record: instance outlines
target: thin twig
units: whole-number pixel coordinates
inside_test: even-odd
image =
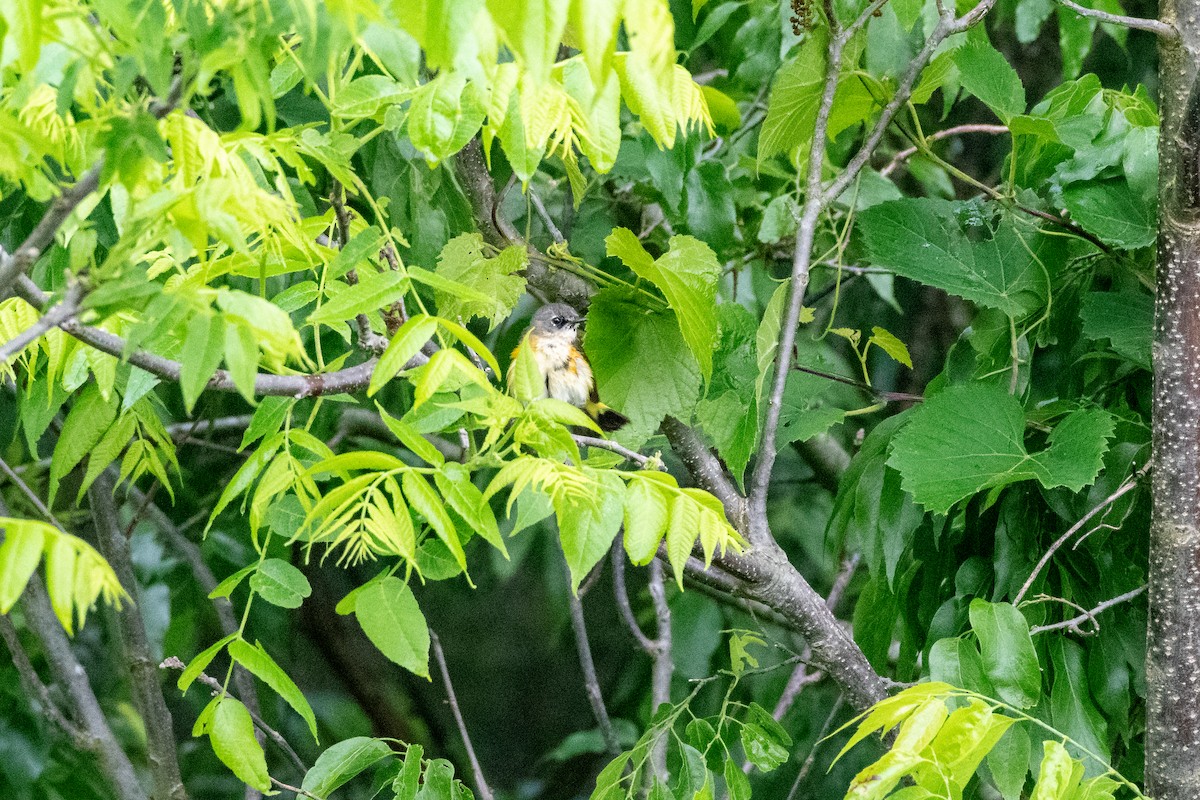
[[[1003,134],[1010,130],[1006,125],[986,124],[964,124],[951,127],[931,133],[925,137],[927,141],[935,141],[958,135],[974,133]],[[881,175],[888,176],[898,168],[900,164],[921,150],[918,146],[913,146],[897,152],[888,164],[879,170]]]
[[[878,399],[890,402],[921,402],[925,400],[924,396],[910,393],[881,390],[860,381],[842,376],[817,370],[797,364],[793,364],[792,368],[797,371],[836,382],[855,387],[874,396]]]
[[[308,768],[284,737],[254,712],[249,713],[255,725],[274,742],[289,759],[301,774],[307,773]],[[226,692],[220,681],[202,671],[197,678],[199,682],[210,688],[216,697]],[[163,669],[185,670],[186,666],[180,659],[174,656],[170,656],[163,660],[158,666]]]
[[[473,746],[453,688],[442,646],[436,633],[430,630],[430,641],[446,692],[447,699],[459,730],[474,776],[477,791],[482,800],[493,800],[494,796],[484,776]]]
[[[1088,8],[1070,0],[1057,0],[1060,4],[1082,16],[1095,19],[1100,22],[1150,32],[1170,42],[1178,41],[1180,34],[1174,26],[1157,20],[1118,15],[1096,9]]]
[[[1148,461],[1143,467],[1138,470],[1115,491],[1094,507],[1053,543],[1040,559],[1031,573],[1014,598],[1013,603],[1018,605],[1029,590],[1039,574],[1055,553],[1059,549],[1087,523],[1092,517],[1111,506],[1114,502],[1137,486],[1138,481],[1142,478],[1151,466]]]
[[[330,202],[335,214],[337,233],[337,249],[342,250],[350,240],[351,215],[345,203],[345,190],[341,183],[334,180],[330,194]],[[387,349],[388,340],[372,331],[367,313],[358,313],[356,319],[360,347],[378,355]],[[352,286],[357,284],[359,280],[356,269],[349,269],[345,276],[347,284]]]
[[[620,615],[626,626],[635,639],[642,650],[653,656],[656,646],[656,642],[644,633],[633,612],[627,591],[625,579],[625,557],[621,537],[617,537],[611,549],[611,556],[613,567],[613,578],[614,594]]]
[[[572,627],[589,702],[610,756],[615,757],[621,752],[620,744],[605,706],[594,663],[588,638],[581,597],[573,591],[568,590],[568,597]],[[570,582],[570,573],[567,567],[567,577]]]
[[[66,718],[50,696],[50,692],[38,675],[22,645],[15,627],[9,615],[0,615],[0,638],[4,639],[12,658],[25,693],[31,698],[35,698],[41,706],[43,714],[73,740],[77,748],[90,750],[88,734]]]
[[[278,780],[274,776],[269,776],[272,784],[286,791],[290,791],[299,797],[300,796],[311,798],[311,800],[322,800],[324,799],[307,791],[302,788],[293,786]]]
[[[534,209],[556,243],[563,243],[565,240],[562,233],[550,216],[544,204],[538,195],[534,192],[531,187],[527,191]]]
[[[1035,626],[1029,630],[1031,635],[1058,629],[1067,628],[1081,635],[1099,632],[1099,623],[1095,620],[1095,616],[1112,607],[1136,598],[1147,590],[1149,584],[1145,584],[1135,589],[1100,603],[1096,606],[1073,618],[1050,624]],[[1078,626],[1089,621],[1093,624],[1094,629],[1090,631],[1084,631]]]
[[[829,733],[833,723],[841,709],[844,699],[840,694],[832,707],[828,716],[821,730],[818,734],[785,800],[794,800],[801,785],[814,764],[817,751],[820,745]]]
[[[27,628],[40,643],[43,654],[57,683],[65,694],[73,719],[86,734],[81,743],[84,748],[96,755],[99,769],[112,787],[116,795],[124,800],[144,800],[147,795],[138,780],[134,767],[116,739],[88,679],[86,672],[73,653],[67,634],[54,611],[45,584],[37,571],[31,575],[21,600]],[[7,506],[0,498],[0,516],[12,516]]]
[[[577,444],[611,451],[635,463],[640,467],[645,468],[651,462],[652,458],[639,453],[610,440],[586,435],[574,434],[571,436]]]
[[[0,468],[27,498],[38,512],[48,521],[61,531],[66,532],[65,528],[38,496],[21,477],[4,459],[0,456]]]

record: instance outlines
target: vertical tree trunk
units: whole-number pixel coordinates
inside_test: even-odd
[[[1162,0],[1162,21],[1176,25],[1181,37],[1179,42],[1162,41],[1160,48],[1160,105],[1161,111],[1159,216],[1160,227],[1154,355],[1153,513],[1150,548],[1150,613],[1146,670],[1148,696],[1146,774],[1146,792],[1157,800],[1195,800],[1200,797],[1200,171],[1196,157],[1200,146],[1200,93],[1194,88],[1200,44],[1200,0]]]

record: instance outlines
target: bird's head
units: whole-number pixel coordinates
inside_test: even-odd
[[[584,320],[575,309],[564,303],[553,303],[542,307],[536,311],[532,318],[531,325],[533,332],[539,336],[566,337],[573,340],[577,334],[579,326],[583,324]]]

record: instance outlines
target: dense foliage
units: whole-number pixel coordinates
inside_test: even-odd
[[[1104,23],[1047,0],[811,2],[621,0],[350,0],[0,0],[0,409],[0,613],[12,663],[0,664],[0,782],[14,798],[235,797],[279,790],[311,797],[855,797],[1106,798],[1140,796],[1145,744],[1145,582],[1158,125],[1150,32]],[[632,420],[608,439],[579,408],[549,398],[522,333],[538,303],[557,299],[588,311],[583,343],[604,401]],[[1105,0],[1102,11],[1152,16]]]

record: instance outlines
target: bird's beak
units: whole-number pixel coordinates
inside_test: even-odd
[[[570,319],[570,323],[573,328],[579,328],[586,320],[582,318],[571,320]]]

